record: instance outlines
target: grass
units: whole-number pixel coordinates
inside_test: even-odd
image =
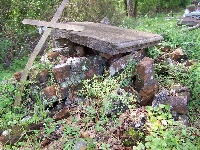
[[[1,114],[0,119],[0,130],[6,130],[13,126],[18,125],[22,127],[29,124],[42,121],[46,123],[43,131],[38,131],[34,134],[30,135],[26,134],[25,142],[18,142],[14,146],[8,145],[4,148],[11,149],[16,149],[20,146],[27,149],[40,149],[40,143],[46,140],[50,140],[54,145],[55,131],[60,131],[59,137],[64,141],[59,141],[64,149],[74,149],[81,145],[84,146],[87,142],[87,149],[96,149],[97,147],[101,149],[109,149],[117,144],[121,145],[126,144],[140,150],[145,149],[196,149],[200,148],[199,125],[200,104],[199,100],[200,94],[200,65],[199,61],[194,65],[185,69],[184,65],[170,67],[169,65],[159,63],[155,64],[155,75],[161,86],[169,89],[171,84],[180,83],[185,86],[189,86],[191,90],[192,96],[188,106],[189,111],[188,115],[190,123],[190,127],[183,127],[179,124],[176,124],[173,120],[168,106],[162,106],[156,110],[149,107],[145,111],[141,108],[137,108],[135,101],[135,95],[130,95],[126,92],[118,92],[119,89],[130,86],[132,74],[135,68],[135,63],[130,63],[124,71],[117,76],[109,78],[105,76],[98,77],[96,76],[91,80],[87,80],[83,81],[83,87],[78,94],[85,99],[74,109],[70,110],[70,118],[59,121],[55,121],[51,118],[47,117],[47,112],[38,96],[36,104],[31,111],[24,106],[15,108],[11,107],[17,93],[17,84],[13,84],[4,80],[5,75],[8,78],[13,76],[13,72],[17,71],[23,68],[28,58],[21,60],[15,60],[12,67],[6,70],[0,67],[1,72],[0,101],[0,110]],[[187,27],[177,27],[176,22],[176,17],[170,20],[166,20],[163,14],[152,18],[146,16],[135,19],[125,18],[123,22],[122,27],[160,34],[165,38],[159,46],[149,48],[148,52],[150,57],[154,58],[156,62],[162,54],[161,47],[170,47],[170,52],[179,47],[183,49],[188,59],[195,60],[200,60],[200,47],[199,43],[200,35],[198,30],[188,31],[182,31]],[[135,119],[130,117],[130,114],[134,113],[137,109],[147,115],[148,125],[141,131],[136,131],[131,127],[131,123]],[[168,74],[162,75],[158,73],[161,67],[169,68]],[[25,122],[21,122],[22,118],[29,115],[33,117]],[[129,110],[128,115],[125,115],[124,107]],[[43,135],[38,142],[39,133]],[[112,142],[107,143],[112,138]],[[25,128],[22,129],[27,132]]]

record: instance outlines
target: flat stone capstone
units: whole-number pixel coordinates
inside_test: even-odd
[[[55,39],[65,38],[73,42],[90,48],[106,54],[115,55],[121,53],[133,52],[133,51],[137,50],[151,46],[157,45],[163,38],[163,37],[157,34],[155,34],[129,29],[113,26],[99,23],[89,22],[68,22],[68,24],[83,26],[84,27],[83,31],[79,32],[75,31],[69,31],[57,29],[54,29],[53,33],[52,33]]]

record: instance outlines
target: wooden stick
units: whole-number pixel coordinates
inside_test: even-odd
[[[23,71],[22,76],[20,80],[20,82],[24,82],[26,81],[28,76],[28,71],[29,73],[31,66],[32,68],[33,63],[41,49],[46,41],[46,40],[51,32],[52,29],[51,28],[47,28],[44,32],[41,38],[36,46],[29,59],[26,65],[24,70]],[[50,25],[52,25],[56,23],[62,14],[62,12],[67,4],[68,2],[68,0],[63,0],[60,6],[57,10],[55,14],[54,15],[54,16],[49,24]],[[14,106],[19,106],[21,103],[21,95],[16,95],[16,99],[14,103]],[[20,87],[18,88],[20,88],[20,92],[23,93],[24,88],[23,83],[22,83]]]

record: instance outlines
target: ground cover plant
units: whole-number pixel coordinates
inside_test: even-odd
[[[9,131],[10,128],[16,132],[15,127],[19,128],[23,136],[18,137],[17,141],[14,145],[10,142],[0,148],[5,149],[44,149],[48,144],[50,149],[86,149],[90,150],[95,149],[100,149],[104,150],[113,149],[138,149],[140,150],[147,149],[151,150],[156,149],[177,149],[196,150],[200,149],[199,127],[200,105],[199,99],[200,95],[200,66],[199,61],[200,55],[199,34],[199,30],[188,31],[184,30],[187,27],[178,27],[176,24],[176,17],[166,21],[165,15],[161,15],[150,17],[146,16],[135,19],[125,18],[120,26],[122,27],[157,33],[165,38],[160,45],[148,48],[148,55],[155,60],[155,77],[158,79],[160,87],[168,89],[174,84],[178,83],[189,87],[191,91],[192,96],[188,106],[189,111],[187,115],[189,122],[186,127],[181,121],[174,121],[169,105],[161,105],[157,108],[147,107],[139,107],[136,101],[137,96],[126,90],[131,88],[132,73],[135,69],[136,62],[131,62],[121,73],[114,77],[107,77],[106,73],[102,76],[96,76],[92,79],[83,81],[83,88],[77,93],[81,98],[79,103],[69,108],[70,114],[67,119],[59,120],[55,120],[49,117],[48,110],[42,105],[42,101],[36,93],[36,101],[34,107],[28,108],[26,103],[18,107],[12,107],[16,94],[21,94],[25,95],[25,93],[18,93],[18,84],[13,84],[12,80],[5,79],[1,74],[2,79],[0,87],[0,133],[7,131],[10,138],[12,136]],[[186,54],[184,58],[173,65],[165,62],[166,53],[161,50],[167,48],[170,53],[177,48],[181,48]],[[17,71],[16,68],[23,68],[27,58],[23,60],[16,60],[11,71]],[[31,124],[37,124],[42,122],[41,129],[37,130],[26,128]],[[185,59],[194,63],[188,67],[184,66]],[[12,76],[14,74],[3,70],[3,65],[1,70],[7,75]],[[4,41],[3,47],[9,46],[9,41]],[[164,73],[160,73],[163,68],[167,69]],[[27,82],[26,85],[32,84],[31,82]],[[37,65],[44,67],[42,64]],[[53,79],[50,82],[52,85]]]

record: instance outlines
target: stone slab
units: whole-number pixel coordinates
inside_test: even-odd
[[[99,23],[89,22],[68,22],[67,24],[75,25],[84,27],[82,31],[80,32],[55,29],[52,33],[55,39],[64,38],[68,39],[73,42],[93,49],[107,54],[114,55],[121,53],[125,53],[130,52],[144,48],[158,44],[163,38],[163,37],[157,34],[155,34],[129,29],[122,28],[114,26]]]

